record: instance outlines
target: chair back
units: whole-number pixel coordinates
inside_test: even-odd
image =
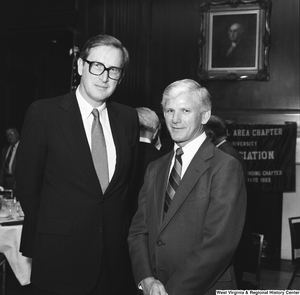
[[[256,259],[257,263],[256,264],[256,282],[257,288],[259,288],[260,282],[261,261],[262,255],[263,243],[264,239],[264,235],[262,234],[256,233],[252,233],[252,238],[254,250],[256,255]]]
[[[245,263],[245,267],[244,272],[245,274],[243,279],[243,284],[245,285],[245,288],[254,289],[259,289],[260,283],[260,275],[261,267],[262,251],[263,247],[264,235],[263,234],[255,233],[251,233],[252,237],[252,249],[251,254],[249,258]],[[251,284],[249,281],[245,280],[244,279],[249,279],[251,278]],[[251,274],[251,277],[248,276]]]
[[[295,260],[300,257],[300,217],[290,217],[292,218],[288,218],[289,222],[290,231],[291,239],[291,249],[292,259],[292,263],[295,264]]]
[[[2,285],[1,292],[2,290],[1,294],[4,295],[5,295],[5,291],[6,277],[6,258],[4,254],[2,253],[0,253],[0,276],[2,276]]]

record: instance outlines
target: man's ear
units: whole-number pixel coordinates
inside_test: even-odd
[[[202,113],[202,120],[201,122],[203,125],[207,123],[210,118],[211,114],[211,113],[210,109],[209,111],[206,111]]]
[[[78,73],[81,77],[82,75],[83,67],[83,63],[84,63],[82,59],[80,58],[78,58],[77,63],[77,67]]]

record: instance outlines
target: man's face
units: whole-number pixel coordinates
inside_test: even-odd
[[[194,100],[188,93],[182,93],[176,97],[169,99],[166,103],[164,110],[164,115],[167,127],[173,140],[180,146],[182,147],[197,137],[202,133],[202,125],[206,123],[210,116],[210,111],[205,111],[201,105]]]
[[[241,28],[238,24],[234,24],[229,28],[228,32],[229,38],[232,42],[236,42],[240,39],[241,35]]]
[[[8,129],[6,132],[7,140],[9,144],[16,144],[19,140],[19,134],[17,130],[13,129]]]
[[[103,104],[107,99],[115,90],[117,86],[118,81],[110,79],[106,70],[99,76],[94,75],[89,72],[89,64],[85,62],[79,57],[78,64],[78,72],[81,76],[81,80],[79,90],[84,99],[94,107],[97,107]],[[99,47],[92,48],[87,59],[89,61],[95,61],[104,64],[106,68],[115,67],[122,68],[123,62],[123,56],[121,50],[115,48],[110,46],[97,46]]]

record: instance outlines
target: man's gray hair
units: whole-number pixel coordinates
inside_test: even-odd
[[[138,114],[139,119],[140,129],[143,130],[149,131],[154,133],[157,129],[159,125],[160,122],[158,117],[156,113],[150,109],[145,107],[137,107],[136,110]]]
[[[193,80],[189,79],[182,79],[184,80],[179,80],[172,83],[168,86],[166,88],[163,93],[163,96],[161,104],[164,110],[168,100],[175,98],[181,94],[185,93],[190,95],[190,97],[196,101],[198,103],[207,111],[211,110],[212,105],[211,101],[211,97],[209,93],[206,88],[202,87],[199,83]]]

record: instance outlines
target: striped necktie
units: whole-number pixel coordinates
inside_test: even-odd
[[[92,145],[92,156],[96,172],[101,186],[103,194],[104,193],[109,183],[109,179],[108,164],[106,144],[102,126],[99,117],[99,112],[97,109],[93,109],[92,113],[94,117],[92,128],[91,147]]]
[[[164,212],[165,214],[167,213],[175,194],[181,180],[182,162],[182,161],[181,157],[183,153],[182,148],[178,148],[176,151],[176,154],[173,168],[170,175],[165,198]]]

